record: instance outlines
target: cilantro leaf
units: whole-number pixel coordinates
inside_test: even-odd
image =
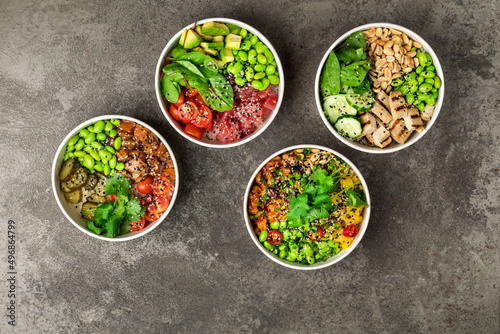
[[[115,195],[118,197],[127,197],[131,193],[130,188],[130,180],[126,179],[124,175],[118,174],[115,172],[108,178],[108,182],[105,187],[105,191],[107,195]]]
[[[94,220],[97,225],[102,226],[103,226],[106,221],[111,214],[113,210],[113,204],[111,203],[100,203],[96,208],[94,215]]]
[[[139,199],[135,197],[131,196],[130,200],[128,202],[125,207],[125,211],[124,215],[125,217],[125,221],[128,225],[128,223],[140,220],[141,218],[145,213],[145,208],[141,206]]]
[[[123,217],[119,215],[111,215],[113,216],[109,217],[105,224],[105,227],[107,231],[106,236],[111,238],[115,237],[119,235],[120,225],[122,221]]]
[[[361,197],[363,197],[365,197],[361,190],[362,189],[357,188],[361,191],[361,196],[360,195],[358,191],[352,190],[348,190],[346,193],[347,197],[347,204],[352,206],[357,207],[363,206],[368,207],[368,204]]]
[[[86,223],[87,228],[88,228],[98,235],[99,235],[106,229],[104,228],[100,228],[95,226],[93,221],[87,221],[87,225]]]

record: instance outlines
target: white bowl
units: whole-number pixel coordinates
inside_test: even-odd
[[[268,157],[254,172],[247,186],[245,193],[243,208],[246,226],[250,236],[258,248],[268,257],[273,261],[279,264],[289,268],[301,270],[312,270],[319,269],[333,265],[343,259],[353,251],[361,241],[367,229],[371,211],[371,202],[367,185],[363,177],[358,169],[351,161],[341,154],[327,147],[316,145],[297,145],[282,149]],[[358,233],[350,247],[341,251],[324,262],[317,262],[311,265],[306,265],[296,262],[290,262],[279,257],[265,248],[259,241],[254,231],[248,212],[248,197],[257,174],[271,159],[286,152],[302,148],[317,149],[326,151],[331,153],[345,161],[355,172],[361,182],[369,207],[364,209],[362,222],[357,225],[359,230]]]
[[[387,23],[372,23],[357,27],[347,32],[335,41],[327,51],[324,56],[319,66],[315,81],[315,97],[318,110],[323,121],[327,127],[333,134],[338,139],[345,144],[358,150],[369,153],[389,153],[398,151],[411,145],[418,141],[424,135],[428,132],[436,120],[443,103],[444,95],[444,78],[442,68],[438,58],[428,43],[422,38],[414,32],[404,27],[398,25]],[[434,66],[435,66],[437,75],[440,77],[442,83],[439,92],[438,98],[435,104],[434,113],[430,121],[427,122],[425,130],[421,132],[414,131],[406,143],[402,145],[397,143],[391,145],[385,148],[371,147],[351,140],[341,136],[334,128],[325,115],[323,111],[322,101],[320,95],[319,86],[322,69],[331,51],[337,47],[342,42],[351,34],[358,31],[363,31],[373,27],[392,28],[400,31],[404,33],[410,38],[422,44],[424,50],[432,56]]]
[[[177,163],[172,151],[166,140],[155,130],[147,124],[141,121],[131,117],[120,115],[106,115],[93,118],[81,124],[71,131],[62,142],[58,149],[53,162],[52,171],[52,186],[56,200],[61,210],[69,221],[76,227],[83,232],[95,238],[108,241],[123,241],[135,239],[150,232],[158,226],[166,217],[171,210],[175,202],[179,187],[179,172]],[[148,225],[142,230],[134,232],[130,232],[113,238],[97,235],[86,227],[86,222],[81,216],[80,212],[74,205],[67,202],[60,187],[59,171],[63,162],[67,144],[70,138],[79,133],[80,130],[100,120],[107,120],[115,118],[128,120],[142,125],[154,133],[165,145],[172,158],[176,176],[175,180],[174,191],[168,209],[153,223]]]
[[[263,34],[248,24],[233,19],[221,18],[211,18],[202,20],[196,22],[197,25],[212,21],[234,24],[245,29],[258,37],[269,49],[274,55],[280,79],[278,87],[278,101],[276,107],[258,128],[255,132],[237,142],[224,144],[214,140],[213,141],[203,138],[199,140],[188,135],[183,130],[183,124],[173,119],[168,110],[170,104],[160,92],[160,78],[163,68],[166,64],[166,58],[177,44],[180,37],[183,31],[193,27],[194,23],[185,27],[176,34],[167,44],[160,55],[157,65],[155,75],[155,91],[159,105],[164,115],[175,130],[185,138],[195,143],[206,147],[217,148],[227,148],[242,145],[252,140],[261,134],[269,126],[276,116],[278,112],[282,102],[284,94],[284,74],[282,65],[278,54],[272,45]]]

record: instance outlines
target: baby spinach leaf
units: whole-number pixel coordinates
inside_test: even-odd
[[[227,81],[224,76],[218,73],[217,75],[209,79],[210,85],[207,89],[202,89],[204,88],[197,89],[199,93],[208,106],[217,111],[227,111],[233,108],[234,104],[234,93],[231,86]]]
[[[186,72],[186,68],[178,64],[173,63],[173,64],[166,65],[163,69],[164,76],[163,78],[167,77],[174,82],[178,82],[184,79],[184,73]]]
[[[218,67],[214,60],[210,57],[200,52],[192,52],[183,54],[176,58],[176,61],[181,60],[185,60],[189,61],[196,66],[205,78],[211,78],[215,76],[218,72]]]
[[[371,89],[370,84],[369,80],[368,82],[368,77],[367,79],[366,76],[361,85],[353,88],[354,93],[358,94],[362,94],[370,90]]]
[[[345,67],[341,70],[341,83],[346,85],[352,87],[360,86],[363,82],[370,68],[369,62],[364,61],[359,61]]]
[[[338,94],[340,91],[340,66],[337,57],[332,50],[323,69],[320,82],[320,90],[324,98],[329,96]]]
[[[345,44],[351,46],[355,48],[360,48],[365,49],[366,47],[366,41],[364,36],[361,31],[360,31],[352,33],[347,39],[346,38]]]
[[[185,60],[178,60],[177,59],[176,64],[180,64],[193,73],[201,77],[204,77],[203,73],[199,70],[197,66],[192,63],[191,61]]]
[[[170,103],[175,103],[178,101],[180,93],[180,89],[179,85],[171,80],[166,76],[164,76],[161,82],[161,86],[163,94]]]

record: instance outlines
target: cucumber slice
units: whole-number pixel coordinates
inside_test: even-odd
[[[94,218],[94,212],[97,206],[97,204],[88,201],[83,203],[81,211],[81,214],[83,218],[91,220]]]
[[[340,135],[354,139],[358,137],[362,134],[362,126],[360,121],[355,116],[349,115],[346,115],[339,117],[334,126],[337,131]]]
[[[78,164],[75,159],[72,158],[65,161],[64,162],[61,167],[59,176],[61,181],[67,181],[71,179],[73,175],[76,171],[78,166]]]
[[[94,189],[96,194],[99,196],[104,197],[106,196],[105,187],[107,184],[107,178],[104,176],[97,175],[97,183]]]
[[[323,105],[323,109],[325,114],[331,123],[334,124],[340,116],[347,115],[356,115],[357,111],[348,104],[346,98],[346,94],[339,94],[337,95],[330,96],[325,99]]]
[[[346,85],[341,83],[340,88],[340,94],[347,94],[353,92],[353,89],[350,87]]]
[[[72,190],[80,188],[86,183],[88,176],[87,171],[84,169],[86,168],[78,167],[76,171],[72,176],[66,183],[66,186]]]
[[[67,182],[61,182],[61,190],[65,193],[69,193],[74,191],[68,187],[66,183]]]
[[[106,197],[102,196],[100,196],[96,193],[93,193],[88,196],[86,196],[86,198],[89,202],[98,204],[101,203],[106,202]]]
[[[97,184],[99,179],[96,175],[92,174],[90,175],[89,175],[88,179],[85,185],[84,184],[84,189],[87,191],[92,191],[90,190],[94,189]]]
[[[64,193],[64,196],[67,201],[72,204],[76,204],[82,201],[83,197],[83,193],[82,188],[79,188],[69,193]]]
[[[375,99],[374,94],[372,90],[368,90],[368,91],[362,94],[351,93],[347,93],[346,97],[348,104],[358,111],[369,111],[375,103]]]

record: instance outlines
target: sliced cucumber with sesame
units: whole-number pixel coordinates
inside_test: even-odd
[[[348,104],[358,111],[368,111],[371,109],[375,102],[375,98],[374,94],[372,90],[369,90],[362,94],[351,93],[347,93],[346,97]]]
[[[348,104],[346,98],[346,94],[340,94],[336,95],[330,96],[325,99],[323,104],[323,108],[324,112],[328,119],[334,125],[338,118],[344,115],[356,115],[357,111]]]
[[[334,126],[337,131],[340,135],[354,139],[358,137],[362,134],[362,126],[360,122],[357,117],[350,115],[345,115],[338,118]]]

